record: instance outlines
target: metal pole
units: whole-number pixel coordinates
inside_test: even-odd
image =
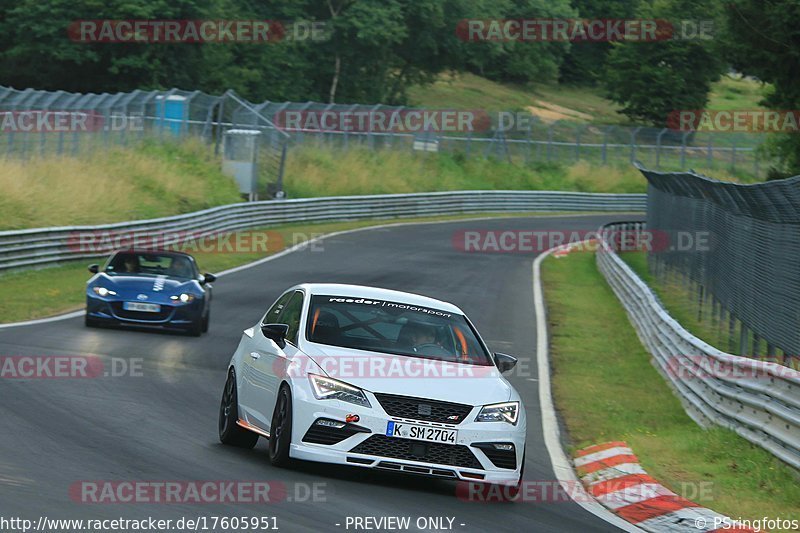
[[[740,321],[740,328],[739,351],[739,355],[745,357],[747,356],[748,343],[749,331],[747,327]]]

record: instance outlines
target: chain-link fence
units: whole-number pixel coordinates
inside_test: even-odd
[[[667,234],[670,247],[652,247],[648,255],[649,268],[663,286],[681,285],[692,297],[697,318],[723,334],[729,352],[797,366],[800,350],[800,177],[750,185],[718,181],[693,173],[661,173],[639,167],[649,183],[648,190],[647,225],[650,232]]]
[[[318,103],[266,102],[255,107],[292,135],[292,144],[299,145],[313,142],[342,149],[357,146],[371,149],[392,147],[396,149],[429,152],[458,153],[465,157],[491,157],[517,164],[528,164],[535,161],[568,163],[586,161],[601,164],[630,164],[638,160],[655,169],[681,170],[695,167],[725,169],[760,177],[769,166],[758,149],[765,135],[744,133],[682,131],[666,128],[616,126],[589,124],[566,120],[547,121],[526,112],[508,112],[490,113],[480,110],[470,110],[474,128],[471,132],[460,129],[457,120],[451,128],[429,129],[420,128],[413,132],[403,131],[403,126],[414,121],[408,118],[417,113],[432,117],[435,124],[442,125],[453,110],[376,105],[372,106]],[[388,127],[394,116],[400,126],[392,129]]]
[[[249,103],[230,91],[221,96],[175,89],[167,91],[139,91],[111,94],[84,94],[0,88],[0,154],[25,158],[47,153],[74,154],[149,137],[175,137],[196,136],[210,143],[219,154],[225,130],[243,128],[259,130],[259,159],[264,181],[272,190],[279,190],[287,146],[320,145],[342,150],[354,147],[403,150],[417,154],[436,152],[456,154],[460,157],[491,157],[521,165],[536,162],[570,163],[582,160],[599,164],[630,163],[638,159],[654,169],[720,168],[761,177],[769,165],[760,159],[758,147],[765,137],[758,134],[680,131],[654,128],[592,125],[567,120],[545,121],[526,112],[489,113],[482,110],[465,111],[473,122],[469,128],[445,120],[456,111],[390,106],[284,102]],[[423,117],[433,117],[434,127],[427,127]]]
[[[225,132],[231,130],[257,131],[259,139],[257,154],[260,192],[269,194],[281,189],[282,173],[288,135],[261,114],[249,103],[230,91],[221,96],[213,96],[197,91],[192,92],[175,89],[167,91],[139,91],[111,94],[86,94],[15,89],[0,87],[0,155],[27,159],[47,154],[77,155],[118,145],[127,145],[147,139],[182,139],[191,137],[204,140],[218,155],[221,151]]]

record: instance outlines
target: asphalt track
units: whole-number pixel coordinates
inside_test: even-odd
[[[78,318],[0,330],[0,355],[97,355],[104,358],[143,359],[142,375],[88,379],[0,379],[0,513],[1,517],[98,519],[159,517],[173,519],[202,516],[274,516],[281,531],[346,531],[347,516],[410,516],[413,531],[417,517],[452,517],[454,531],[604,531],[616,529],[572,502],[485,503],[459,500],[454,482],[373,472],[358,468],[305,463],[291,470],[272,468],[268,462],[263,438],[254,450],[245,451],[222,446],[217,439],[217,412],[227,364],[244,328],[252,326],[284,289],[299,282],[338,282],[364,284],[420,293],[455,303],[469,315],[492,349],[518,355],[528,374],[509,377],[525,401],[529,423],[525,480],[550,482],[555,479],[543,441],[536,377],[534,311],[531,287],[532,254],[466,253],[454,249],[451,238],[457,230],[591,230],[608,221],[630,217],[614,214],[601,216],[500,219],[387,227],[333,236],[314,246],[220,278],[216,283],[210,332],[199,339],[171,333],[126,330],[86,329]],[[288,500],[265,504],[168,504],[158,503],[96,504],[76,502],[68,495],[71,485],[84,481],[268,480],[286,488]],[[318,501],[306,502],[306,489],[317,483]]]

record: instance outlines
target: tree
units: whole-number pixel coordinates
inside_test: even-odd
[[[610,98],[622,106],[621,112],[634,121],[643,121],[662,128],[671,113],[678,110],[705,108],[711,83],[717,80],[725,68],[717,40],[672,38],[668,40],[645,42],[624,41],[613,43],[607,65],[605,82]],[[643,18],[664,19],[672,21],[710,19],[718,13],[716,1],[695,2],[691,0],[675,0],[665,4],[659,4],[650,15],[639,15]]]
[[[754,76],[763,81],[772,84],[773,89],[760,104],[776,110],[797,110],[800,105],[800,33],[794,23],[800,16],[800,4],[795,0],[733,0],[727,6],[725,12],[726,30],[726,57],[738,71]],[[770,140],[771,153],[779,158],[779,167],[773,173],[782,176],[800,174],[800,137],[796,134],[779,134]]]
[[[578,85],[595,85],[600,82],[605,74],[605,67],[611,48],[611,42],[573,42],[564,57],[559,74],[559,81],[566,83]],[[603,19],[631,19],[635,17],[640,4],[639,0],[572,0],[572,6],[577,10],[579,18],[592,20]]]

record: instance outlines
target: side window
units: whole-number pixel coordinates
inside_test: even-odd
[[[282,295],[269,310],[263,319],[262,324],[277,323],[281,322],[278,319],[282,311],[289,300],[294,293],[290,291]]]
[[[287,341],[296,344],[303,304],[303,293],[297,290],[285,306],[280,314],[278,322],[289,325],[289,329],[286,337]]]

